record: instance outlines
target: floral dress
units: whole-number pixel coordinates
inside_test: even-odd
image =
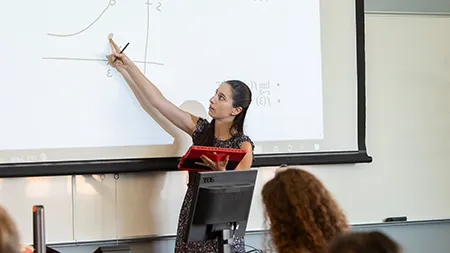
[[[194,172],[189,171],[189,177],[188,188],[180,211],[175,249],[175,253],[207,253],[218,252],[217,243],[217,239],[207,240],[208,241],[185,242],[185,238],[187,238],[188,220],[188,214],[189,214],[195,188],[194,181]],[[215,147],[230,148],[240,148],[242,143],[246,141],[250,142],[254,150],[254,144],[248,136],[241,134],[232,137],[226,140],[221,140],[215,139],[214,144]],[[195,142],[196,137],[204,133],[209,123],[206,119],[199,118],[194,132],[192,136],[194,141],[193,145],[197,145]],[[234,241],[231,245],[232,250],[237,253],[245,253],[244,237],[235,237]]]

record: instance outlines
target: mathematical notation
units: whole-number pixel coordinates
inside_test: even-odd
[[[273,98],[273,91],[279,88],[280,84],[278,83],[274,84],[270,81],[269,80],[261,82],[260,82],[253,80],[249,80],[251,81],[247,81],[247,83],[252,91],[254,95],[255,101],[257,106],[262,107],[267,107],[265,106],[271,107],[276,103],[280,103],[282,99],[277,99]]]
[[[145,4],[149,6],[155,7],[154,8],[158,11],[162,11],[163,6],[162,2],[153,2],[150,0],[146,0]]]
[[[274,90],[280,88],[280,83],[276,83],[274,86],[269,80],[261,82],[260,82],[253,80],[242,80],[243,82],[247,84],[252,91],[253,95],[253,99],[258,107],[266,107],[266,106],[270,107],[275,104],[272,103],[281,103],[281,99],[277,98],[273,98],[273,94],[272,94]],[[219,86],[225,81],[217,81],[215,85]]]

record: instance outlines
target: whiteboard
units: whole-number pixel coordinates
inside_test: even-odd
[[[355,8],[347,9],[341,13],[347,17],[337,26],[329,21],[331,14],[317,1],[194,0],[190,1],[175,0],[129,1],[115,0],[91,1],[47,0],[43,3],[32,3],[28,5],[15,1],[10,2],[0,21],[16,25],[1,27],[7,41],[0,52],[15,63],[1,65],[7,75],[0,77],[0,86],[5,92],[0,95],[0,116],[8,119],[10,123],[0,126],[0,164],[2,169],[11,164],[28,165],[27,175],[36,175],[40,170],[30,168],[36,164],[45,167],[48,162],[82,162],[83,170],[96,171],[85,164],[102,160],[180,157],[192,142],[171,123],[156,112],[145,112],[120,74],[106,63],[106,55],[112,53],[107,39],[110,33],[121,47],[130,42],[126,52],[148,79],[155,83],[167,98],[182,109],[210,120],[208,113],[209,101],[218,85],[227,80],[236,79],[244,81],[252,90],[252,103],[247,116],[244,132],[255,141],[255,155],[280,155],[297,156],[301,154],[335,152],[359,152],[357,120],[358,88],[357,73],[365,67],[357,68],[356,51]],[[343,37],[334,36],[333,28],[343,30]],[[61,174],[67,170],[52,168],[52,172]],[[334,95],[337,86],[344,91],[338,96]],[[113,170],[104,165],[103,170]],[[119,163],[113,169],[122,168]]]

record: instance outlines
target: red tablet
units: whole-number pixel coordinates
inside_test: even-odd
[[[184,156],[182,157],[180,163],[179,161],[178,168],[181,170],[211,170],[211,168],[202,165],[196,164],[196,162],[203,163],[203,160],[200,158],[203,154],[212,160],[217,162],[222,161],[229,155],[229,159],[227,165],[227,170],[234,170],[241,161],[245,155],[246,155],[247,151],[242,149],[224,148],[211,147],[203,146],[191,146]]]

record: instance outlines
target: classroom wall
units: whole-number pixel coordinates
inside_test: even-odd
[[[367,19],[367,144],[369,152],[374,158],[373,164],[317,166],[307,168],[321,178],[334,194],[344,208],[352,223],[377,223],[387,216],[407,215],[411,219],[422,219],[445,218],[450,216],[450,203],[448,199],[450,172],[447,156],[450,152],[450,103],[447,99],[450,89],[450,77],[448,73],[450,66],[450,20],[449,16],[396,15],[368,14]],[[173,241],[169,238],[175,234],[179,210],[186,187],[186,172],[151,172],[145,173],[120,174],[118,180],[112,175],[104,175],[0,179],[0,203],[10,209],[19,226],[24,243],[31,243],[31,205],[40,204],[45,206],[48,241],[52,243],[75,242],[79,243],[120,238],[154,238],[164,236],[169,239],[152,243],[154,252],[167,252],[171,250]],[[255,194],[249,226],[251,230],[265,230],[260,195]],[[262,185],[273,176],[274,168],[260,168],[256,193],[260,191]],[[248,240],[261,241],[262,236],[257,234]],[[445,244],[450,238],[442,238],[441,244]]]

